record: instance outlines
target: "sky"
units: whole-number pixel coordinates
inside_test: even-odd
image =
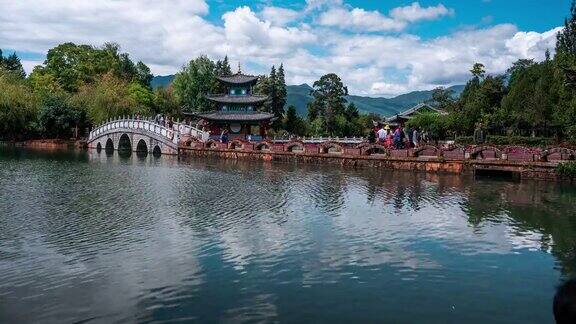
[[[408,92],[465,83],[470,77],[469,70],[475,62],[484,63],[489,74],[502,73],[515,61],[521,58],[542,60],[547,49],[553,53],[557,35],[569,10],[571,0],[306,0],[287,1],[265,0],[75,0],[0,0],[0,47],[6,54],[14,51],[21,57],[27,73],[43,62],[48,49],[65,42],[99,46],[107,42],[115,42],[135,60],[140,60],[149,65],[156,76],[176,73],[190,60],[202,54],[216,60],[228,56],[235,70],[239,62],[244,73],[267,74],[272,65],[284,64],[288,84],[312,83],[326,73],[335,73],[340,76],[351,94],[378,97],[388,97]]]

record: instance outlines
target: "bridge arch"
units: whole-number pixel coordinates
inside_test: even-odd
[[[244,147],[244,143],[241,141],[237,140],[233,140],[229,145],[229,149],[234,150],[242,150]]]
[[[470,157],[473,159],[488,159],[492,158],[495,159],[500,159],[502,156],[502,151],[499,149],[495,147],[491,146],[478,146],[473,149],[470,153]]]
[[[98,142],[96,148],[98,153],[100,153],[102,150],[102,146],[100,142]]]
[[[272,146],[269,142],[262,142],[257,145],[256,145],[255,149],[259,151],[270,151]]]
[[[364,145],[360,147],[361,153],[361,155],[388,155],[388,150],[382,145],[377,144],[373,144],[371,145]]]
[[[154,155],[152,156],[158,157],[162,155],[162,152],[160,147],[158,146],[160,145],[156,145],[153,149],[152,154]]]
[[[112,139],[110,138],[109,138],[106,140],[105,149],[107,152],[111,152],[114,151],[114,143]]]
[[[327,154],[340,154],[344,152],[344,151],[343,147],[339,144],[334,142],[325,142],[327,143],[323,143],[320,147],[320,153]]]
[[[140,153],[144,152],[148,152],[148,146],[145,140],[144,139],[140,139],[137,144],[136,148],[136,152],[140,152]]]
[[[426,157],[436,157],[440,156],[442,152],[438,147],[431,145],[425,145],[414,149],[413,153],[414,157],[421,157],[419,156]]]
[[[287,152],[298,153],[304,153],[305,151],[305,147],[303,143],[304,142],[291,142],[286,145],[286,150]]]
[[[117,149],[118,151],[131,152],[132,150],[132,145],[130,137],[125,133],[123,133],[120,137],[118,141]]]

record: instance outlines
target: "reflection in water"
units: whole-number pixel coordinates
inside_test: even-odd
[[[575,188],[551,183],[477,181],[466,177],[263,163],[246,163],[230,160],[203,160],[179,161],[176,157],[135,154],[67,152],[42,153],[22,150],[0,150],[0,322],[153,321],[339,321],[400,322],[551,322],[551,295],[561,276],[576,275],[575,252],[576,241]]]

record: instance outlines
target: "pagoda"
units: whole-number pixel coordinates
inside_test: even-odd
[[[253,94],[253,88],[259,78],[256,76],[242,74],[239,66],[238,72],[233,75],[216,77],[221,82],[226,90],[226,94],[210,94],[206,98],[216,103],[218,108],[216,111],[197,113],[192,114],[201,119],[200,123],[210,132],[212,138],[219,137],[223,132],[227,132],[229,140],[238,139],[243,139],[255,141],[264,139],[271,122],[275,120],[275,116],[270,113],[258,111],[262,104],[268,97],[266,96]]]

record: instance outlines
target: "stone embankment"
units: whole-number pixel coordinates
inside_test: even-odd
[[[415,149],[389,149],[377,144],[363,143],[355,145],[332,142],[314,144],[297,141],[289,142],[260,142],[254,143],[236,140],[229,143],[190,141],[179,145],[179,155],[185,158],[208,157],[235,159],[341,165],[346,166],[398,170],[462,174],[493,173],[509,174],[525,179],[559,180],[556,170],[558,163],[575,159],[576,152],[570,148],[555,147],[538,149],[516,146],[499,147],[491,146],[449,146],[445,147],[425,145]]]

